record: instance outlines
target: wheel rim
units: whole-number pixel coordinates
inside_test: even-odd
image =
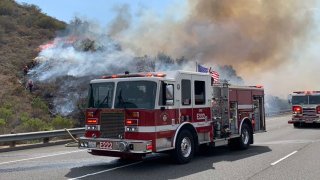
[[[184,137],[181,142],[181,152],[183,157],[189,157],[191,153],[191,141],[188,137]]]
[[[248,144],[249,140],[249,133],[247,129],[243,129],[242,131],[242,135],[240,136],[242,136],[242,140],[243,144]]]

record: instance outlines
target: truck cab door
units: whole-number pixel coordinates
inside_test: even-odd
[[[211,104],[211,89],[210,91],[211,84],[211,80],[210,76],[196,75],[192,75],[192,79],[191,77],[192,83],[192,100],[193,98],[192,107],[192,118],[193,122],[205,122],[211,120],[211,108],[210,110]]]
[[[176,86],[175,82],[167,81],[162,81],[160,85],[159,101],[160,111],[159,110],[157,114],[156,112],[156,124],[157,132],[161,131],[165,131],[171,129],[177,122],[178,121],[176,103],[177,105],[176,98],[176,89],[175,91]]]

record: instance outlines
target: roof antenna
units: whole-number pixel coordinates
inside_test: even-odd
[[[125,71],[125,75],[128,75],[129,73],[129,71]]]

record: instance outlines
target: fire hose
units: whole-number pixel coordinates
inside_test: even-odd
[[[68,129],[65,128],[65,131],[67,131],[69,135],[73,140],[75,142],[71,142],[64,145],[67,147],[74,147],[78,146],[78,142],[79,142],[71,133]]]

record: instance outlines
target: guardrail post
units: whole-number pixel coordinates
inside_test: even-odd
[[[15,141],[11,141],[9,147],[12,148],[16,146],[16,142]],[[11,132],[11,134],[16,134],[13,132]]]
[[[16,146],[16,142],[14,141],[12,142],[10,142],[10,148],[12,148]]]
[[[46,144],[44,143],[49,143],[49,137],[45,137],[44,139],[43,137],[43,143]]]

